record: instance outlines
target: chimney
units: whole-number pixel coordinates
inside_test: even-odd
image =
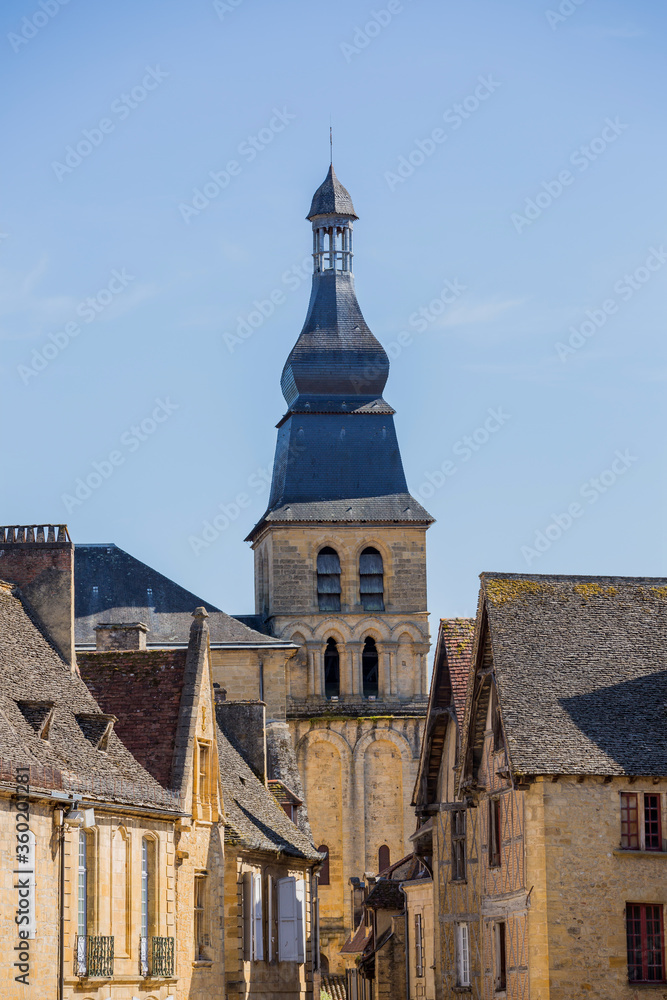
[[[130,623],[99,623],[95,626],[96,638],[96,651],[103,651],[127,650],[127,651],[146,650],[146,634],[149,626],[142,622],[132,622]]]
[[[265,719],[266,705],[261,701],[224,701],[215,689],[215,709],[217,722],[223,733],[262,783],[266,784],[267,768],[266,761],[267,757]]]
[[[74,549],[66,525],[41,525],[15,526],[0,527],[0,578],[18,585],[20,596],[30,608],[49,639],[69,666],[75,670],[74,631]]]

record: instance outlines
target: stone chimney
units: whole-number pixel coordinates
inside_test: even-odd
[[[146,634],[149,626],[142,622],[132,622],[130,623],[99,623],[95,626],[97,651],[109,651],[120,650],[133,651],[146,649]]]
[[[215,689],[215,711],[218,724],[223,733],[262,783],[266,784],[267,772],[267,757],[265,715],[266,711],[265,703],[261,701],[224,701],[218,689]]]
[[[0,578],[18,585],[20,596],[30,608],[41,627],[67,664],[75,670],[74,629],[74,549],[66,525],[0,526]]]

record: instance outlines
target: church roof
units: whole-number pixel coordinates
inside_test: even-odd
[[[347,190],[339,181],[331,164],[324,181],[314,194],[309,213],[307,217],[310,222],[316,216],[332,214],[349,216],[354,219],[358,218],[354,210],[351,198]]]
[[[281,646],[281,642],[251,628],[185,589],[114,544],[90,544],[75,546],[75,636],[77,646],[96,644],[95,625],[101,622],[118,622],[141,621],[148,625],[147,646],[188,644],[193,609],[203,606],[209,613],[210,642],[215,645],[242,646],[264,645]]]
[[[269,511],[263,517],[259,523],[322,522],[411,523],[432,523],[434,519],[408,492],[384,496],[291,503]],[[254,528],[249,538],[254,534]]]
[[[479,663],[482,652],[481,623],[487,618],[493,664],[511,765],[517,774],[667,775],[667,742],[665,734],[667,695],[667,578],[556,576],[487,573],[482,574],[477,645]],[[466,726],[472,707],[469,691]]]

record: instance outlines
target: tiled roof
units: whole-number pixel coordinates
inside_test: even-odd
[[[493,662],[511,764],[516,773],[533,774],[667,775],[666,705],[667,701],[667,579],[609,577],[553,576],[486,573],[482,574],[481,617],[488,616]]]
[[[267,522],[333,522],[432,523],[434,519],[418,502],[407,493],[382,496],[292,503],[267,512],[260,520],[246,540],[250,540],[261,525]]]
[[[440,635],[449,673],[449,683],[451,690],[451,698],[458,718],[461,723],[464,715],[468,680],[473,647],[475,626],[475,619],[469,618],[445,618],[440,621]]]
[[[180,586],[160,573],[113,544],[77,545],[75,553],[75,632],[77,645],[95,644],[94,626],[100,622],[117,622],[142,621],[148,624],[147,644],[152,645],[187,644],[193,609],[204,606],[209,613],[210,642],[237,645],[277,645],[280,641],[256,631]]]
[[[313,197],[308,216],[309,220],[318,215],[331,214],[346,215],[356,219],[351,197],[348,192],[338,179],[331,163],[324,181],[316,191]]]
[[[47,781],[51,771],[53,787],[75,790],[97,788],[101,797],[114,801],[131,801],[162,805],[170,809],[177,809],[176,802],[138,762],[112,728],[103,749],[97,749],[93,736],[104,736],[109,720],[102,715],[98,704],[80,676],[65,664],[33,620],[12,586],[0,582],[0,758],[3,763],[3,774],[7,764],[30,766]],[[53,703],[53,714],[44,732],[47,703]],[[97,714],[100,718],[100,728],[93,725]]]
[[[405,903],[405,897],[400,888],[400,882],[385,878],[379,878],[365,900],[365,905],[370,908],[377,909],[382,909],[403,910]]]
[[[226,822],[225,841],[253,850],[270,851],[318,862],[322,857],[315,849],[310,840],[288,817],[276,799],[255,775],[218,726],[217,735],[223,802]]]

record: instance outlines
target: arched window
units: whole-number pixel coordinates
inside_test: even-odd
[[[321,549],[317,557],[317,576],[318,606],[320,611],[340,611],[340,596],[341,592],[340,577],[341,570],[339,556],[333,548],[327,546]]]
[[[379,689],[379,685],[378,654],[375,642],[371,637],[365,639],[362,655],[362,671],[363,693],[364,697],[377,697]]]
[[[319,877],[319,885],[322,886],[331,884],[330,883],[329,849],[327,845],[320,845],[317,849],[319,853],[325,854],[326,856],[322,863],[322,868]]]
[[[340,679],[339,656],[337,645],[335,640],[330,637],[327,641],[324,656],[324,666],[325,698],[339,697],[340,688]]]
[[[378,855],[378,872],[381,873],[390,867],[390,850],[387,845],[383,845],[379,848]]]
[[[383,584],[383,562],[381,554],[374,547],[367,547],[361,552],[359,565],[360,587],[360,597],[363,608],[367,611],[384,611]]]

